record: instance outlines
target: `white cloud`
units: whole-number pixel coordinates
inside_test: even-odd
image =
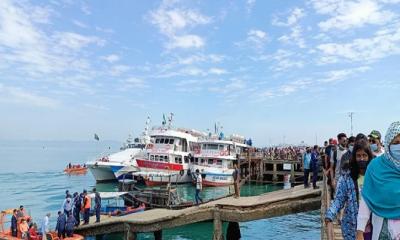
[[[89,45],[90,44],[95,44],[99,46],[104,46],[105,42],[105,41],[97,37],[93,36],[86,36],[71,32],[60,32],[53,35],[57,42],[58,41],[60,45],[64,47],[73,49],[78,50]]]
[[[118,90],[125,91],[132,89],[140,89],[147,88],[149,87],[143,79],[138,78],[134,77],[129,77],[131,78],[126,79],[121,82],[122,86]]]
[[[101,59],[106,61],[110,63],[112,63],[116,62],[120,60],[120,57],[118,55],[114,54],[109,54],[111,55],[103,56],[102,55]]]
[[[301,19],[306,16],[306,15],[303,9],[299,8],[294,8],[290,13],[290,14],[285,21],[281,21],[275,16],[272,21],[272,24],[276,26],[292,26],[298,23],[300,19]]]
[[[288,35],[284,35],[278,38],[279,41],[284,43],[287,44],[292,44],[296,45],[301,48],[305,48],[306,46],[304,38],[302,36],[302,28],[298,25],[291,27],[291,33]]]
[[[340,60],[346,60],[352,62],[356,61],[371,62],[392,55],[400,54],[400,23],[386,28],[382,29],[374,34],[374,36],[370,38],[361,38],[355,39],[348,43],[331,43],[321,44],[316,47],[321,53],[320,63],[334,63]]]
[[[30,106],[50,108],[54,108],[58,106],[59,102],[53,99],[40,95],[36,94],[31,91],[20,88],[14,87],[5,86],[1,84],[0,85],[0,101],[10,103],[14,103],[21,104],[26,106]]]
[[[204,46],[205,41],[202,37],[194,34],[189,34],[188,31],[196,26],[209,24],[211,22],[211,18],[202,14],[195,10],[175,7],[173,2],[163,1],[159,8],[149,13],[149,21],[158,27],[161,33],[167,37],[169,42],[166,45],[167,48],[198,48]]]
[[[223,55],[211,54],[206,55],[204,54],[195,54],[197,55],[192,55],[185,58],[178,58],[177,63],[180,64],[185,65],[189,65],[197,63],[207,62],[218,63],[222,61],[225,57]]]
[[[81,28],[85,28],[85,29],[89,27],[84,23],[77,20],[73,20],[72,23],[77,26]]]
[[[92,43],[99,45],[104,44],[104,40],[94,36],[85,36],[70,32],[57,32],[45,31],[39,27],[44,23],[51,24],[49,17],[51,16],[52,10],[46,7],[40,8],[33,6],[26,2],[21,6],[14,2],[5,0],[0,2],[0,54],[2,57],[0,60],[0,68],[13,70],[17,69],[16,73],[24,77],[28,76],[38,80],[53,79],[61,73],[70,72],[76,72],[89,75],[90,64],[83,54],[82,49]],[[48,74],[56,74],[53,76]]]
[[[204,46],[205,44],[204,39],[196,35],[182,35],[180,36],[175,36],[171,38],[172,42],[171,40],[167,45],[167,48],[171,49],[178,48],[182,48],[186,49],[191,48],[200,48]]]
[[[220,68],[210,68],[209,71],[210,74],[221,75],[229,73],[224,69]]]
[[[109,70],[109,74],[112,76],[119,76],[129,71],[130,69],[131,71],[131,67],[126,65],[118,64],[120,65],[115,65],[110,68]]]
[[[362,67],[346,69],[336,70],[331,71],[327,72],[326,77],[320,80],[320,82],[327,83],[343,81],[344,80],[351,76],[356,74],[357,73],[362,73],[367,71],[371,69],[370,67],[366,66],[362,66]]]
[[[383,25],[393,19],[397,15],[390,10],[384,10],[380,4],[375,0],[355,0],[353,1],[349,0],[345,1],[341,0],[313,0],[311,1],[317,13],[330,15],[331,17],[325,21],[320,22],[318,25],[324,32],[333,29],[345,30],[353,28],[362,27],[368,24],[377,25]]]
[[[256,0],[247,0],[246,3],[246,10],[249,15],[252,11],[256,3]]]
[[[85,3],[82,3],[81,10],[84,14],[89,15],[91,15],[92,11],[91,13],[90,7]]]
[[[109,108],[101,105],[95,104],[87,103],[83,105],[85,106],[85,107],[96,110],[104,111],[109,110]]]
[[[268,57],[268,59],[273,59],[274,63],[271,67],[272,70],[277,72],[284,71],[291,68],[301,68],[304,66],[304,62],[302,60],[298,60],[298,55],[293,52],[286,50],[282,49],[278,49],[274,54]]]

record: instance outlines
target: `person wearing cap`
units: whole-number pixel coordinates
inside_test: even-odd
[[[382,145],[381,138],[381,134],[379,131],[375,130],[374,130],[368,135],[369,139],[371,151],[373,152],[374,157],[376,157],[380,156],[384,153],[384,149]]]
[[[70,195],[71,194],[66,194],[66,197],[63,203],[62,208],[63,213],[64,211],[65,216],[66,216],[70,213],[72,212],[73,203],[71,198]]]

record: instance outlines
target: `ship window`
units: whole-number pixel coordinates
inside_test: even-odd
[[[169,144],[174,144],[174,139],[170,139],[169,142]]]
[[[199,159],[197,158],[195,158],[195,163],[198,164],[199,163]]]
[[[155,161],[159,161],[159,155],[155,155]]]
[[[205,161],[202,157],[201,162],[201,164],[204,164]]]
[[[222,167],[222,160],[217,160],[217,165],[221,165]]]
[[[178,163],[178,159],[179,158],[175,157],[175,163]]]
[[[219,150],[224,150],[224,145],[219,145]]]
[[[185,163],[189,163],[189,160],[188,156],[184,156],[184,161]]]
[[[212,150],[218,150],[218,145],[216,144],[207,144],[207,149]]]
[[[164,143],[164,139],[162,139],[164,138],[160,139],[160,144],[163,144]]]
[[[208,163],[209,165],[213,164],[213,159],[208,159]]]
[[[155,143],[158,144],[156,143],[160,143],[160,139],[157,138]]]
[[[150,160],[154,161],[154,155],[150,155]]]
[[[168,156],[164,156],[164,161],[166,162],[170,162],[168,160]]]
[[[180,164],[182,164],[182,158],[180,156],[178,159]]]

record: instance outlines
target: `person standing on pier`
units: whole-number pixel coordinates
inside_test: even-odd
[[[96,221],[97,223],[100,222],[100,216],[101,204],[101,200],[100,193],[97,192],[95,187],[94,189],[93,187],[93,191],[95,194],[95,207]]]
[[[347,146],[347,137],[345,133],[339,133],[337,136],[339,145],[338,146],[331,154],[331,170],[332,184],[335,189],[336,189],[336,184],[339,177],[340,177],[341,163],[342,156],[348,151]]]
[[[311,150],[308,146],[306,149],[306,151],[303,156],[303,162],[304,180],[304,187],[307,188],[309,187],[309,175],[310,171],[311,155]]]
[[[80,212],[82,204],[82,200],[80,196],[76,191],[73,196],[74,197],[73,200],[74,202],[73,215],[75,219],[75,226],[78,226],[80,223]]]
[[[59,239],[60,237],[65,238],[65,230],[66,220],[66,216],[62,211],[58,211],[58,217],[56,226],[55,230],[57,231]]]
[[[314,189],[318,189],[319,188],[316,184],[318,178],[319,166],[319,161],[320,157],[319,153],[319,149],[318,145],[315,145],[311,154],[311,168],[313,172],[312,183],[313,181],[313,187]]]
[[[47,213],[43,220],[41,227],[42,239],[43,240],[47,240],[47,234],[49,231],[49,217],[52,215],[49,213]]]
[[[67,218],[65,226],[65,232],[67,237],[71,237],[73,236],[74,226],[76,225],[76,221],[73,215],[71,213]]]
[[[200,193],[202,190],[202,177],[199,171],[199,169],[196,169],[196,190],[195,197],[196,205],[199,205],[199,202],[200,200],[202,204],[203,202],[203,201],[201,197],[200,198]]]
[[[233,197],[238,198],[240,197],[240,171],[236,163],[235,162],[234,167],[233,178],[234,182],[235,196]]]
[[[400,239],[400,150],[400,121],[391,124],[384,139],[385,153],[378,157],[374,158],[368,166],[365,176],[361,193],[359,211],[357,219],[357,240],[362,240],[366,226],[371,215],[372,231],[372,240],[383,239]]]
[[[333,220],[336,218],[340,218],[339,213],[344,207],[344,213],[341,222],[342,233],[344,240],[354,240],[356,236],[357,219],[360,194],[363,184],[364,174],[366,171],[367,167],[373,156],[368,143],[368,142],[361,140],[356,142],[350,161],[350,162],[344,164],[337,184],[336,195],[325,215],[325,222],[327,226],[332,225]]]
[[[91,205],[91,200],[87,193],[87,190],[83,190],[84,199],[83,200],[83,209],[84,221],[84,225],[89,224],[90,211]]]
[[[385,151],[384,152],[384,148],[382,145],[381,138],[381,134],[379,131],[375,130],[374,130],[368,135],[371,149],[374,156],[375,157],[381,156]]]
[[[17,237],[17,209],[14,209],[13,212],[13,214],[11,218],[11,232],[13,237]]]
[[[70,194],[67,194],[65,199],[63,203],[62,210],[64,213],[66,217],[69,213],[73,212],[72,211],[73,204]]]

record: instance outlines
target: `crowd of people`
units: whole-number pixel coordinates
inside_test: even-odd
[[[287,146],[289,147],[271,147],[262,149],[263,154],[264,152],[264,157],[266,157],[270,159],[279,159],[294,160],[298,160],[298,156],[301,154],[304,149],[303,147],[291,146]]]
[[[65,198],[62,204],[61,210],[58,213],[57,221],[55,229],[59,238],[72,237],[74,232],[74,228],[79,225],[82,219],[84,225],[88,224],[91,210],[91,199],[85,189],[82,193],[75,192],[72,196],[67,189],[65,194]],[[22,239],[37,240],[42,239],[47,240],[47,236],[50,232],[49,223],[50,213],[46,214],[42,221],[40,230],[37,228],[37,224],[32,222],[32,218],[25,214],[23,206],[18,209],[14,209],[11,219],[11,233],[13,237],[18,237]],[[93,189],[94,197],[94,206],[93,210],[96,216],[96,222],[100,222],[101,197],[94,187]]]
[[[400,240],[400,122],[394,122],[390,126],[383,140],[379,131],[374,130],[367,136],[361,133],[354,137],[348,137],[343,133],[337,134],[337,140],[332,138],[325,142],[320,160],[322,164],[323,172],[327,177],[331,192],[332,201],[325,215],[325,222],[328,229],[332,229],[333,221],[337,221],[341,226],[343,238],[347,240],[361,239],[384,240]],[[319,168],[313,165],[313,157],[308,154],[319,155],[318,145],[311,151],[307,150],[303,157],[304,167],[305,187],[308,187],[308,175],[309,169]],[[319,164],[316,160],[314,164]]]

